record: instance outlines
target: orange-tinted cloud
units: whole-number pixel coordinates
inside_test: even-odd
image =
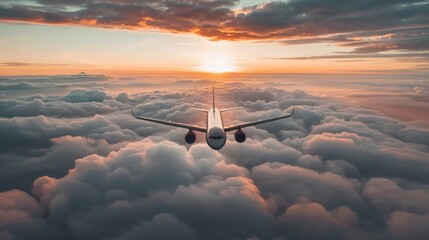
[[[356,3],[347,1],[331,0],[316,1],[312,0],[300,1],[294,0],[286,2],[280,1],[270,1],[266,3],[237,10],[238,0],[209,0],[197,1],[193,0],[131,1],[106,0],[100,1],[79,1],[63,0],[59,1],[43,0],[34,1],[41,7],[35,7],[16,4],[6,4],[0,5],[0,21],[18,21],[51,24],[66,24],[92,26],[112,28],[148,29],[158,29],[173,32],[181,32],[194,33],[216,40],[288,39],[302,37],[312,38],[332,34],[347,34],[354,33],[360,36],[373,31],[414,28],[418,26],[427,28],[427,14],[422,14],[429,5],[420,0],[404,1],[365,1],[365,3]],[[370,46],[377,49],[381,46]]]

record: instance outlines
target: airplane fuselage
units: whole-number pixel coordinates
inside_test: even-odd
[[[212,149],[217,150],[221,149],[225,144],[226,142],[226,134],[224,130],[224,127],[221,112],[216,108],[212,108],[208,111],[207,116],[207,120],[206,122],[207,126],[206,139],[207,143]]]

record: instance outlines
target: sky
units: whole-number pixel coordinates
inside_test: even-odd
[[[246,1],[224,0],[201,1],[191,0],[128,1],[108,0],[2,0],[0,4],[0,240],[54,239],[77,240],[191,239],[362,240],[427,240],[429,233],[429,147],[428,1],[374,0],[355,1],[333,0]],[[131,105],[137,115],[201,126],[205,126],[205,115],[192,108],[207,109],[211,107],[213,82],[216,90],[216,107],[221,108],[239,107],[223,114],[224,125],[231,125],[289,114],[294,107],[294,115],[290,118],[242,129],[248,138],[242,144],[235,141],[233,132],[228,132],[225,146],[217,152],[206,145],[204,133],[197,133],[195,144],[185,143],[186,130],[139,120],[131,117]]]
[[[264,73],[313,73],[321,74],[395,72],[403,74],[428,74],[428,2],[420,0],[404,1],[368,1],[360,2],[331,0],[251,1],[224,0],[198,1],[185,0],[179,1],[117,1],[113,0],[93,1],[67,1],[33,0],[7,1],[0,2],[0,51],[0,73],[8,75],[23,74],[70,74],[81,71],[103,74],[120,74],[156,72],[229,72]]]

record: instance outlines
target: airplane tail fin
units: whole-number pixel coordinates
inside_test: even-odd
[[[212,104],[213,110],[214,112],[215,106],[215,85],[213,81],[213,88],[212,92],[213,96],[213,103]]]

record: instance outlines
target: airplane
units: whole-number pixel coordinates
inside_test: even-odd
[[[222,117],[222,112],[230,111],[235,109],[238,107],[224,109],[220,110],[216,108],[215,103],[215,90],[213,84],[213,99],[212,108],[208,110],[202,109],[195,109],[193,110],[204,112],[206,113],[206,127],[204,127],[193,125],[175,122],[162,120],[146,117],[140,116],[136,116],[132,107],[131,110],[132,116],[137,119],[171,126],[188,129],[189,130],[185,137],[185,141],[189,144],[193,144],[196,140],[196,136],[195,131],[200,132],[206,133],[206,141],[209,147],[215,150],[219,150],[225,145],[226,141],[226,132],[237,130],[234,134],[235,140],[239,143],[243,143],[246,139],[246,135],[241,129],[246,127],[253,126],[274,121],[291,117],[294,113],[294,106],[292,109],[292,113],[285,115],[277,117],[255,121],[224,127]]]

